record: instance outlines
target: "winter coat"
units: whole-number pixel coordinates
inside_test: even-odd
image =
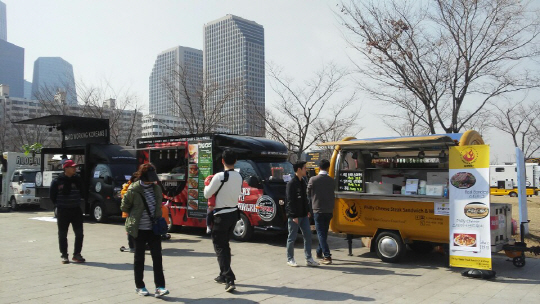
[[[286,189],[286,197],[287,199],[285,207],[286,213],[288,218],[295,218],[304,217],[308,216],[309,210],[307,195],[307,187],[305,181],[301,180],[295,175],[287,184]]]
[[[82,200],[81,193],[82,195],[82,180],[78,174],[76,174],[71,177],[66,176],[63,172],[57,178],[52,181],[50,188],[50,198],[53,203],[57,208],[61,209],[65,209],[80,208]]]
[[[136,238],[138,234],[140,220],[142,216],[143,212],[147,212],[143,200],[144,192],[143,188],[140,184],[140,182],[134,182],[129,186],[128,190],[124,196],[120,207],[122,211],[128,213],[128,217],[126,218],[125,225],[126,231],[132,236]],[[161,189],[158,185],[154,184],[153,189],[155,195],[156,207],[155,218],[158,218],[162,216],[162,210],[161,206],[163,198]]]

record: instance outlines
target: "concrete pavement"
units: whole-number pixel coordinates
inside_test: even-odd
[[[20,212],[0,213],[0,303],[154,303],[163,301],[186,303],[350,303],[361,302],[392,303],[540,303],[540,259],[528,259],[524,268],[517,268],[503,255],[495,255],[492,262],[498,277],[492,281],[461,277],[459,268],[445,268],[445,257],[436,253],[422,256],[410,252],[401,264],[385,264],[366,248],[359,248],[359,240],[354,240],[353,257],[347,256],[347,242],[342,238],[330,237],[329,243],[333,252],[334,264],[313,268],[304,266],[301,235],[297,240],[295,254],[300,267],[292,268],[286,265],[285,235],[257,234],[250,243],[232,242],[233,261],[232,265],[237,277],[237,292],[231,293],[224,292],[224,286],[213,282],[218,273],[218,266],[210,239],[202,229],[185,229],[182,233],[172,234],[172,240],[163,242],[163,261],[167,286],[171,294],[161,299],[136,296],[133,275],[133,254],[119,252],[119,246],[128,246],[122,219],[113,219],[109,224],[97,224],[86,219],[83,255],[88,261],[84,264],[60,264],[56,223],[49,221],[52,212],[25,210]],[[146,255],[145,282],[152,295],[154,288],[150,254]],[[71,230],[68,236],[70,252],[73,247],[74,236]],[[313,248],[317,243],[317,237],[313,235]]]

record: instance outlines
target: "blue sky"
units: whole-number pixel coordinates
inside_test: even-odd
[[[151,0],[1,0],[7,5],[8,41],[25,48],[25,79],[32,81],[33,63],[38,57],[59,56],[74,65],[75,79],[89,85],[96,85],[108,82],[120,94],[128,92],[136,95],[139,101],[148,106],[148,78],[157,55],[164,50],[179,45],[203,49],[203,25],[228,14],[233,14],[263,25],[265,30],[265,51],[266,61],[281,66],[285,74],[300,81],[307,79],[326,62],[331,61],[345,67],[352,67],[349,56],[358,59],[358,55],[347,45],[342,36],[342,29],[335,14],[337,0]],[[361,138],[390,136],[394,135],[382,122],[378,114],[392,109],[371,102],[361,93],[358,104],[363,110],[360,124],[366,128],[357,136]],[[513,148],[509,137],[503,140],[489,141],[497,136],[489,135],[486,139],[492,146],[492,156],[497,156],[500,161],[512,161]],[[275,97],[267,81],[266,90],[266,103],[271,106]]]

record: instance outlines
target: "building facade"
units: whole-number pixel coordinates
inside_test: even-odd
[[[7,40],[7,18],[6,5],[1,0],[0,3],[0,40],[8,41]]]
[[[53,94],[57,92],[66,92],[66,103],[70,105],[77,105],[77,99],[75,81],[72,65],[60,57],[39,57],[34,63],[32,87],[32,99],[40,99],[40,95],[46,95]]]
[[[265,63],[264,40],[264,30],[263,26],[251,21],[232,15],[228,15],[204,25],[204,63],[205,83],[207,87],[215,87],[219,88],[217,93],[210,98],[209,102],[212,107],[222,107],[223,125],[227,126],[231,133],[256,136],[265,136],[265,125],[263,117],[265,110]]]
[[[199,97],[202,92],[203,78],[203,55],[201,50],[187,47],[178,46],[164,51],[158,55],[149,78],[149,114],[165,115],[169,115],[181,117],[181,106],[184,110],[188,107],[193,107],[194,113],[200,113],[199,105],[200,101]],[[188,104],[184,87],[185,87],[192,101],[190,106]]]
[[[18,46],[1,39],[0,40],[0,84],[10,85],[10,96],[14,97],[23,98],[24,96],[24,49]]]

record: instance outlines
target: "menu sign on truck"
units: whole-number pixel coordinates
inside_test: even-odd
[[[490,203],[489,172],[489,145],[473,145],[451,147],[449,151],[450,162],[449,167],[450,230],[450,266],[488,270],[492,269],[491,255],[490,215],[489,217]]]
[[[364,181],[363,172],[359,171],[346,171],[344,170],[339,172],[338,181],[338,190],[345,191],[364,192]]]
[[[206,177],[212,174],[212,161],[211,142],[200,142],[196,143],[190,143],[188,146],[189,159],[188,182],[188,193],[187,216],[190,218],[206,218],[207,208],[207,201],[203,194],[204,188],[204,181]]]

